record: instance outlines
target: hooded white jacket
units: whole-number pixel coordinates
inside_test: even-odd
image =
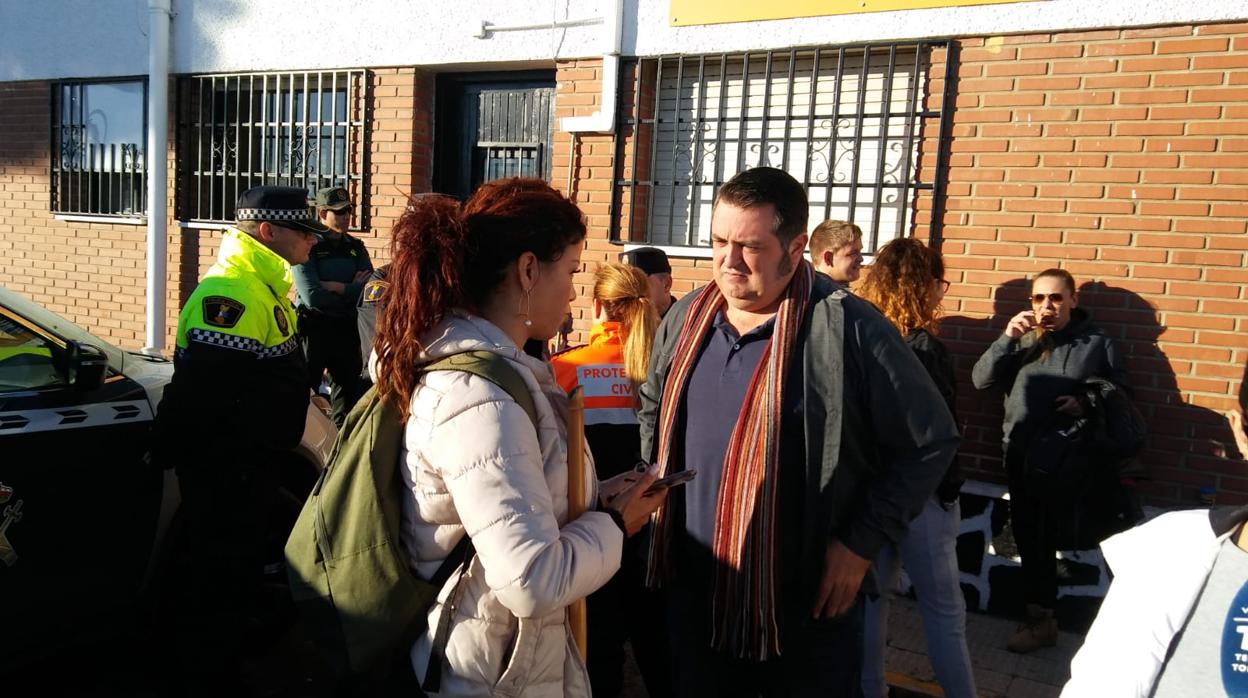
[[[607,514],[592,511],[568,522],[566,424],[566,396],[556,383],[549,365],[524,354],[499,328],[483,319],[457,311],[426,337],[427,360],[471,350],[486,350],[505,356],[525,380],[534,397],[538,419],[536,434],[529,416],[502,388],[477,376],[452,370],[424,373],[414,393],[405,433],[404,477],[411,490],[403,505],[403,541],[416,572],[429,579],[466,530],[472,539],[477,555],[467,572],[450,630],[440,689],[440,696],[589,696],[588,676],[567,628],[566,606],[603,586],[619,568],[624,535]],[[430,613],[427,632],[413,645],[411,656],[416,675],[424,680],[433,637],[444,603],[457,578],[451,576]]]

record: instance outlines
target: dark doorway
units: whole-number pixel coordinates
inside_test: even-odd
[[[554,123],[553,110],[555,87],[554,71],[526,71],[507,73],[442,74],[438,77],[435,134],[436,143],[433,184],[436,191],[465,198],[482,182],[512,176],[550,178]]]

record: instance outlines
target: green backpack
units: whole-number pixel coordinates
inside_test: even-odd
[[[426,627],[426,615],[448,577],[472,557],[470,538],[464,537],[431,580],[423,580],[411,570],[400,536],[402,500],[405,490],[399,463],[404,427],[399,411],[378,396],[372,387],[348,415],[325,467],[296,522],[284,549],[292,597],[313,640],[327,660],[333,675],[365,683],[390,680],[395,667],[404,667],[411,644]],[[475,374],[500,386],[524,409],[536,428],[537,418],[532,396],[521,375],[503,357],[483,350],[452,355],[423,367],[423,371],[455,370]],[[437,641],[425,690],[435,691],[441,665],[433,666],[442,648]],[[445,636],[450,623],[440,623],[439,634]]]

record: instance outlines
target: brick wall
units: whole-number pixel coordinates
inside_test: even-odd
[[[57,220],[50,210],[51,84],[43,81],[0,84],[0,189],[0,285],[27,296],[115,344],[132,348],[141,348],[145,339],[146,226]]]
[[[967,463],[977,477],[1000,481],[1001,397],[972,389],[969,368],[1012,315],[1026,307],[1027,277],[1053,265],[1066,268],[1080,281],[1084,305],[1124,348],[1140,402],[1153,431],[1145,458],[1154,478],[1146,492],[1156,504],[1194,503],[1199,486],[1216,486],[1220,502],[1248,502],[1248,471],[1238,459],[1222,412],[1231,407],[1248,352],[1248,272],[1243,269],[1248,240],[1248,24],[1171,27],[965,39],[961,41],[943,223],[943,247],[954,286],[946,303],[945,336],[958,360]],[[614,259],[621,247],[609,244],[604,216],[610,163],[600,158],[609,141],[582,138],[573,192],[592,220],[587,262]],[[561,116],[591,112],[599,76],[588,73],[597,62],[583,61],[561,67],[558,108]],[[710,280],[709,260],[673,259],[677,296]],[[934,175],[937,121],[924,122],[918,166]],[[625,169],[635,140],[645,143],[648,126],[620,127]],[[919,198],[915,234],[927,240],[932,200]],[[938,96],[943,88],[944,51],[937,52],[927,91]],[[588,288],[582,289],[577,328],[588,328]],[[621,79],[621,101],[632,103],[633,77]],[[556,186],[566,186],[567,169],[556,170]],[[568,154],[566,135],[556,165]]]
[[[1133,383],[1153,433],[1145,459],[1155,479],[1148,492],[1159,502],[1193,503],[1199,486],[1216,486],[1220,501],[1248,501],[1248,469],[1239,461],[1222,413],[1231,407],[1248,352],[1248,298],[1244,293],[1248,171],[1248,24],[1048,34],[961,40],[943,247],[954,285],[947,303],[946,338],[958,356],[970,462],[988,476],[999,476],[1000,398],[972,390],[968,369],[1010,316],[1026,307],[1027,277],[1047,267],[1065,267],[1080,281],[1084,308],[1124,347]]]

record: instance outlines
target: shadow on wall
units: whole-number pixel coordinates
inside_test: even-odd
[[[1097,281],[1079,285],[1080,306],[1089,312],[1094,322],[1116,341],[1127,360],[1128,373],[1138,406],[1148,421],[1150,432],[1146,448],[1140,457],[1146,478],[1141,484],[1141,494],[1150,502],[1169,505],[1197,505],[1202,487],[1214,489],[1218,503],[1248,503],[1248,480],[1220,475],[1248,472],[1235,459],[1239,456],[1224,414],[1184,402],[1174,369],[1185,364],[1184,360],[1173,364],[1157,342],[1164,331],[1155,307],[1138,293]],[[971,477],[1004,483],[1001,453],[1003,398],[999,390],[977,391],[969,380],[972,366],[1003,330],[1010,317],[1029,307],[1030,279],[1018,278],[997,286],[993,295],[993,315],[987,319],[950,315],[942,321],[942,336],[954,357],[959,379],[959,409],[964,435],[961,457]]]

